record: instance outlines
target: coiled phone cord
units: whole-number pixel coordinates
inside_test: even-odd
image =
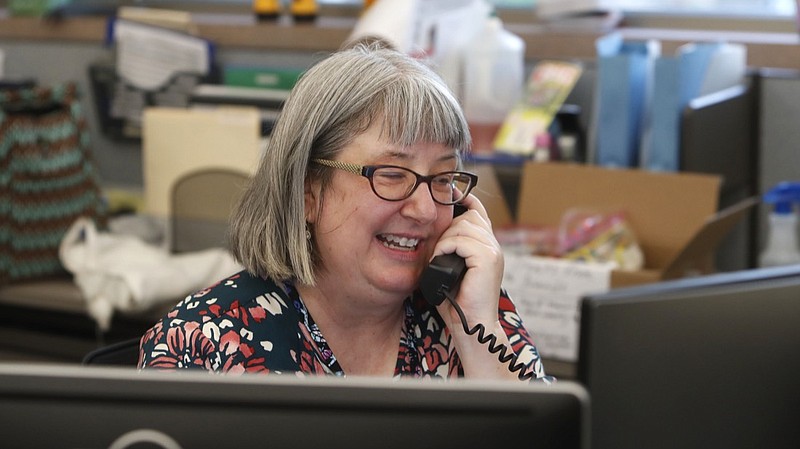
[[[518,371],[517,376],[520,380],[531,380],[535,375],[534,371],[524,372],[526,365],[518,361],[518,356],[512,352],[508,354],[509,348],[502,344],[498,344],[496,335],[487,332],[486,328],[481,322],[470,329],[466,317],[457,302],[448,296],[448,300],[455,309],[458,314],[464,330],[467,335],[475,335],[478,342],[487,346],[490,353],[494,354],[498,354],[498,360],[504,364],[508,364],[508,368],[510,372],[514,373]]]

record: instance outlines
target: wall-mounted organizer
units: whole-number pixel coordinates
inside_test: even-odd
[[[118,77],[113,62],[100,61],[90,64],[88,70],[95,106],[98,116],[98,122],[104,135],[114,140],[141,140],[142,113],[146,107],[155,106],[188,107],[194,90],[201,84],[218,83],[221,79],[219,70],[215,68],[208,75],[202,76],[195,74],[176,74],[162,87],[153,91],[142,90],[130,85]]]
[[[143,110],[150,106],[164,106],[187,107],[191,93],[198,84],[220,82],[219,66],[215,61],[215,45],[208,40],[195,36],[188,24],[156,24],[145,20],[115,17],[108,20],[106,44],[112,52],[111,59],[89,63],[89,76],[93,91],[102,131],[111,138],[136,139],[141,138],[141,123]]]

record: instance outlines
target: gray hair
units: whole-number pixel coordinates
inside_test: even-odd
[[[335,53],[311,67],[298,81],[285,103],[271,135],[257,170],[232,214],[230,233],[230,247],[234,256],[251,274],[280,281],[295,279],[305,284],[315,284],[314,267],[317,257],[313,247],[306,237],[307,229],[304,200],[304,187],[307,178],[321,180],[323,193],[330,178],[331,169],[308,163],[313,158],[332,159],[357,136],[368,129],[374,120],[382,120],[382,138],[400,146],[409,146],[419,142],[443,144],[459,152],[470,150],[471,140],[466,121],[458,101],[438,75],[419,61],[378,43],[360,42]]]

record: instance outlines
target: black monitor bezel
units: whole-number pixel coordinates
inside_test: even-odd
[[[800,413],[800,387],[794,387],[790,380],[800,368],[800,359],[785,356],[797,349],[800,355],[800,338],[781,338],[775,343],[784,347],[767,347],[761,352],[744,351],[733,337],[725,347],[714,334],[714,326],[726,326],[725,335],[736,334],[736,326],[760,320],[758,327],[768,329],[767,323],[782,321],[773,335],[764,335],[765,342],[785,335],[800,307],[800,293],[795,304],[792,300],[795,291],[800,292],[800,264],[723,273],[618,289],[584,296],[581,302],[581,316],[577,378],[587,389],[593,400],[592,405],[593,422],[592,446],[601,449],[611,444],[616,449],[663,443],[664,448],[678,440],[681,448],[694,448],[717,444],[731,448],[748,447],[757,441],[767,447],[774,443],[792,441],[800,445],[800,430],[789,424],[783,411],[790,410]],[[724,370],[717,372],[718,365],[707,361],[728,356],[742,358],[741,366],[752,360],[752,370],[735,373]],[[665,322],[680,316],[695,322],[674,323],[674,333],[655,337],[666,327],[655,322],[656,309],[665,315]],[[770,317],[749,315],[761,307],[788,305],[788,313],[770,321]],[[755,405],[762,410],[753,414],[723,404]],[[683,399],[692,389],[696,395],[687,400],[682,409],[670,402],[672,397]],[[644,440],[663,430],[660,443]],[[780,387],[789,395],[798,394],[794,401],[783,398]],[[629,330],[622,329],[620,318],[624,316],[625,322],[631,323]],[[743,340],[754,333],[752,328],[741,332]],[[637,440],[636,435],[646,427],[652,430]],[[652,367],[663,362],[663,373]],[[715,310],[719,312],[720,320],[712,321]],[[689,335],[697,337],[698,345],[693,345]],[[705,334],[697,329],[708,323]],[[615,407],[632,407],[624,413]],[[800,331],[791,330],[790,335],[800,336]],[[718,309],[728,303],[734,308]],[[655,415],[664,421],[656,424]],[[654,340],[666,342],[653,344]]]
[[[336,432],[332,444],[347,442],[350,448],[415,446],[420,447],[440,447],[448,439],[458,440],[456,432],[479,432],[494,439],[491,429],[483,429],[482,416],[488,423],[502,413],[522,414],[526,424],[513,439],[537,441],[535,433],[556,426],[579,426],[575,437],[564,441],[563,447],[588,448],[589,415],[588,396],[580,383],[560,382],[551,386],[510,381],[473,381],[462,379],[445,382],[433,380],[368,378],[300,377],[293,375],[222,375],[196,371],[167,373],[126,368],[38,364],[0,364],[0,414],[10,419],[0,420],[5,442],[19,444],[23,447],[47,447],[47,442],[63,441],[84,444],[92,439],[75,437],[77,430],[64,427],[83,425],[80,416],[66,416],[56,409],[66,403],[64,410],[79,410],[84,404],[88,407],[108,407],[108,425],[119,427],[120,409],[139,410],[134,414],[182,405],[181,410],[217,411],[239,417],[263,412],[280,413],[284,424],[291,426],[298,424],[295,419],[286,416],[313,415],[306,434],[301,430],[296,445],[309,444],[302,439],[317,432]],[[399,430],[413,422],[417,428],[407,429],[408,441],[377,441],[380,432],[374,429],[359,429],[349,415],[376,422],[393,433],[396,425]],[[198,428],[213,427],[213,422],[204,422],[210,413],[189,413],[185,416],[174,416],[174,423],[162,425],[157,422],[147,428],[130,428],[126,432],[140,431],[161,432],[171,437],[170,428],[182,428],[182,420],[196,420]],[[289,443],[273,429],[275,439],[265,436],[263,441],[270,446]],[[26,428],[48,429],[46,433],[32,435]],[[109,447],[108,434],[96,447]],[[327,421],[335,421],[342,426],[333,430]],[[497,442],[512,438],[508,435],[497,435]],[[41,417],[38,423],[29,422],[33,416]],[[180,432],[173,436],[180,443]],[[195,442],[190,447],[201,447]]]

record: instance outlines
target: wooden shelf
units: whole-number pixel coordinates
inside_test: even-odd
[[[355,23],[355,17],[320,17],[315,23],[295,23],[285,17],[275,22],[259,22],[247,14],[203,14],[197,16],[196,34],[215,42],[221,49],[262,49],[268,51],[333,51],[340,47],[347,39]],[[748,66],[800,70],[800,38],[797,33],[770,33],[705,30],[679,30],[644,28],[621,28],[620,32],[628,39],[661,39],[663,52],[668,54],[684,43],[707,40],[735,42],[746,44],[748,51]],[[104,42],[107,24],[107,18],[95,16],[68,17],[58,21],[46,20],[35,17],[0,17],[0,40],[11,40],[77,42]],[[526,41],[526,57],[531,60],[550,58],[592,60],[595,55],[594,42],[602,33],[589,31],[553,31],[539,24],[512,23],[507,27]]]

